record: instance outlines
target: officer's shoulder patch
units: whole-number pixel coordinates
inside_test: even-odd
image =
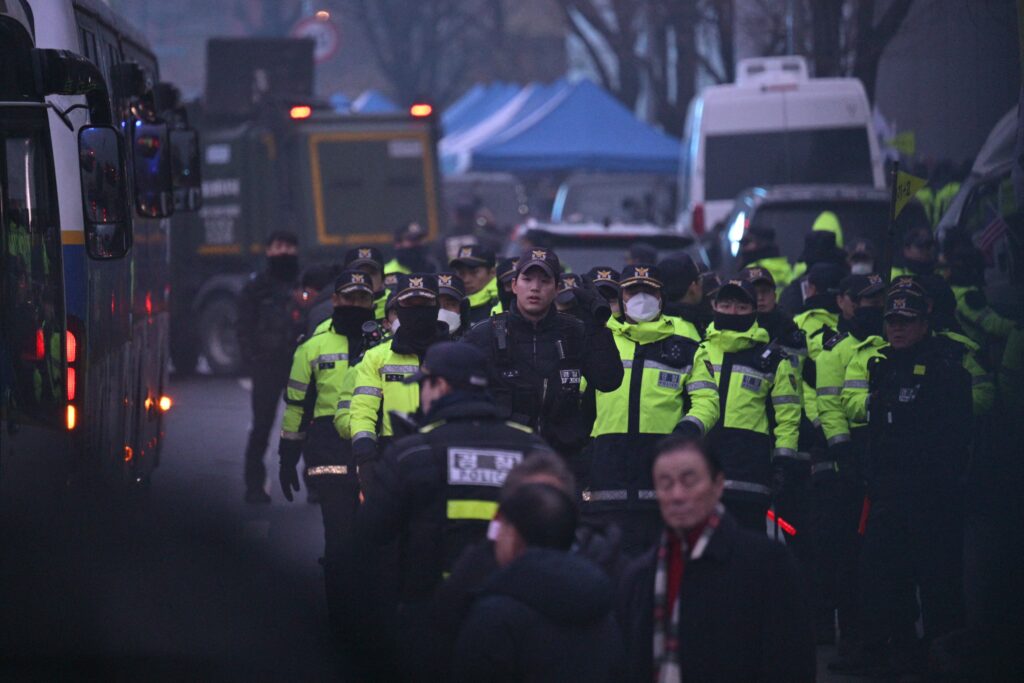
[[[831,350],[835,348],[841,341],[849,336],[848,332],[834,334],[825,341],[823,345],[823,349],[827,350]]]
[[[967,306],[974,310],[979,310],[983,308],[987,305],[987,299],[984,293],[978,289],[973,289],[965,293],[964,300]]]

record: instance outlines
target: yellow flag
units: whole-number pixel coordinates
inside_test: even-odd
[[[890,146],[897,151],[906,156],[913,156],[916,149],[916,137],[914,131],[906,131],[898,134],[888,141]]]
[[[927,184],[927,181],[913,175],[900,171],[897,174],[896,185],[895,208],[895,215],[897,218],[909,201],[915,196],[917,192]]]

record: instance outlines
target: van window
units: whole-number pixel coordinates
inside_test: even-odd
[[[730,200],[746,188],[762,185],[797,184],[847,184],[872,185],[873,177],[868,133],[865,127],[854,127],[707,136],[706,140],[705,163],[705,200]]]

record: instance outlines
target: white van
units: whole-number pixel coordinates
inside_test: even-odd
[[[885,187],[883,162],[873,126],[870,107],[861,81],[851,78],[810,78],[805,58],[798,56],[745,59],[738,64],[736,83],[708,87],[691,101],[684,130],[682,160],[680,167],[678,228],[700,234],[726,218],[737,195],[748,187],[770,185],[840,184]]]

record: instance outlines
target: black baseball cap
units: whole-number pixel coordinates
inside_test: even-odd
[[[851,261],[868,260],[873,260],[875,255],[873,245],[867,240],[857,240],[849,249],[850,256],[849,257]]]
[[[815,264],[808,270],[807,277],[808,281],[820,292],[828,292],[837,293],[840,287],[840,283],[847,273],[844,268],[835,263],[827,262],[820,262]]]
[[[597,266],[588,270],[587,277],[594,286],[598,288],[608,288],[613,290],[617,293],[620,289],[619,280],[621,274],[611,267],[603,266]]]
[[[469,267],[477,267],[482,266],[490,268],[495,266],[495,256],[494,252],[479,245],[464,245],[459,248],[457,256],[450,261],[449,265],[454,268],[460,264]]]
[[[498,262],[496,270],[496,274],[499,281],[504,282],[510,280],[515,276],[516,270],[516,265],[519,261],[519,257],[513,257],[511,258],[505,258]]]
[[[871,296],[885,290],[887,286],[880,275],[872,273],[870,274],[856,274],[847,276],[840,282],[839,289],[841,293],[853,298],[857,298]]]
[[[884,314],[885,318],[895,317],[918,318],[926,316],[928,312],[928,306],[926,298],[906,290],[889,293],[886,301]]]
[[[752,283],[740,277],[736,277],[722,282],[715,296],[715,301],[720,301],[732,297],[738,296],[752,304],[756,305],[757,299],[756,291]]]
[[[382,271],[384,261],[382,252],[376,248],[370,247],[357,247],[347,251],[343,260],[343,264],[346,269],[356,269],[362,265],[370,265]]]
[[[684,296],[689,288],[700,276],[700,271],[698,265],[688,254],[680,252],[672,255],[658,263],[657,267],[662,281],[666,297],[671,300],[675,300]]]
[[[418,382],[430,377],[442,377],[454,386],[462,388],[487,389],[488,383],[488,360],[482,351],[470,344],[455,342],[439,342],[429,347],[419,370],[402,381],[406,384]]]
[[[907,274],[898,276],[890,283],[888,291],[889,295],[899,292],[908,292],[918,296],[924,297],[928,297],[928,292],[925,286],[917,276]]]
[[[583,287],[580,276],[570,273],[563,273],[559,279],[559,291],[564,291]]]
[[[530,248],[523,253],[516,265],[515,272],[517,276],[532,267],[540,267],[553,278],[557,278],[561,272],[561,264],[555,252],[546,248]]]
[[[716,271],[708,270],[701,273],[699,277],[701,282],[704,297],[707,298],[714,296],[720,288],[722,284],[721,278]]]
[[[745,280],[756,286],[758,284],[766,284],[774,288],[776,285],[774,278],[769,270],[765,268],[755,266],[743,269],[740,274]]]
[[[394,298],[397,302],[416,297],[424,297],[435,301],[438,295],[438,281],[436,275],[423,273],[415,273],[413,274],[398,274]]]
[[[450,296],[456,299],[460,302],[466,298],[466,292],[464,282],[459,276],[450,272],[444,271],[437,274],[438,290],[438,294]]]
[[[621,289],[639,285],[648,286],[660,290],[663,286],[661,275],[657,267],[649,264],[627,265],[622,272],[619,281],[619,285]]]
[[[373,296],[372,285],[367,274],[355,270],[347,269],[339,274],[334,282],[334,292],[338,294],[343,294],[358,291],[363,291]]]

